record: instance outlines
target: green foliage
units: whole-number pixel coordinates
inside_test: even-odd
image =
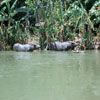
[[[99,9],[100,5],[100,1],[98,2],[96,2],[92,7],[90,10],[90,15],[93,16],[94,16],[92,20],[94,23],[95,24],[96,23],[100,23],[100,7]]]
[[[1,25],[0,28],[0,41],[2,41],[2,42],[5,46],[10,45],[12,48],[12,45],[16,42],[25,42],[25,39],[27,35],[25,33],[25,28],[26,26],[21,23],[22,19],[26,16],[23,16],[18,22],[15,18],[16,14],[20,13],[24,13],[22,12],[26,13],[32,10],[30,8],[26,8],[25,6],[18,8],[16,7],[17,5],[18,0],[15,0],[11,5],[11,1],[9,0],[3,0],[1,3],[0,18]]]
[[[92,30],[95,30],[96,32],[100,32],[99,28],[100,18],[100,9],[98,9],[100,6],[100,1],[98,0],[54,0],[23,0],[21,1],[17,0],[13,1],[9,0],[4,0],[0,1],[0,25],[1,23],[0,30],[0,42],[1,40],[3,44],[7,45],[11,45],[11,46],[16,42],[26,43],[28,35],[33,34],[33,35],[38,34],[38,35],[40,39],[39,42],[43,49],[46,42],[47,43],[49,41],[62,41],[71,40],[79,33],[81,33],[83,38],[88,41],[89,40],[93,41],[92,40],[93,36]],[[32,20],[34,17],[35,21],[29,21]]]

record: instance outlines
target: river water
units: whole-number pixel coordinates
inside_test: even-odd
[[[6,52],[1,51],[0,54],[0,100],[100,100],[100,51],[94,51],[87,51],[84,53],[73,53],[70,51],[66,52],[44,51],[24,52],[4,51]]]

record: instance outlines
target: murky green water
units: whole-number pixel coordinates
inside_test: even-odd
[[[11,51],[7,52],[0,52],[0,100],[100,100],[100,51],[88,51],[87,50],[85,54],[78,54],[70,52],[71,51],[67,52],[41,51],[43,52],[36,51],[32,53],[26,52],[16,52]]]

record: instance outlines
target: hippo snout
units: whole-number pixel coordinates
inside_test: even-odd
[[[40,49],[41,48],[40,45],[34,45],[34,49]]]

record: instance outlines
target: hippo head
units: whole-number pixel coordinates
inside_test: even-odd
[[[41,48],[40,45],[34,45],[34,49],[40,49]]]
[[[40,45],[32,44],[30,46],[30,50],[28,51],[31,51],[36,50],[40,48]]]
[[[73,50],[76,46],[80,45],[78,43],[74,42],[72,42],[72,48]]]

